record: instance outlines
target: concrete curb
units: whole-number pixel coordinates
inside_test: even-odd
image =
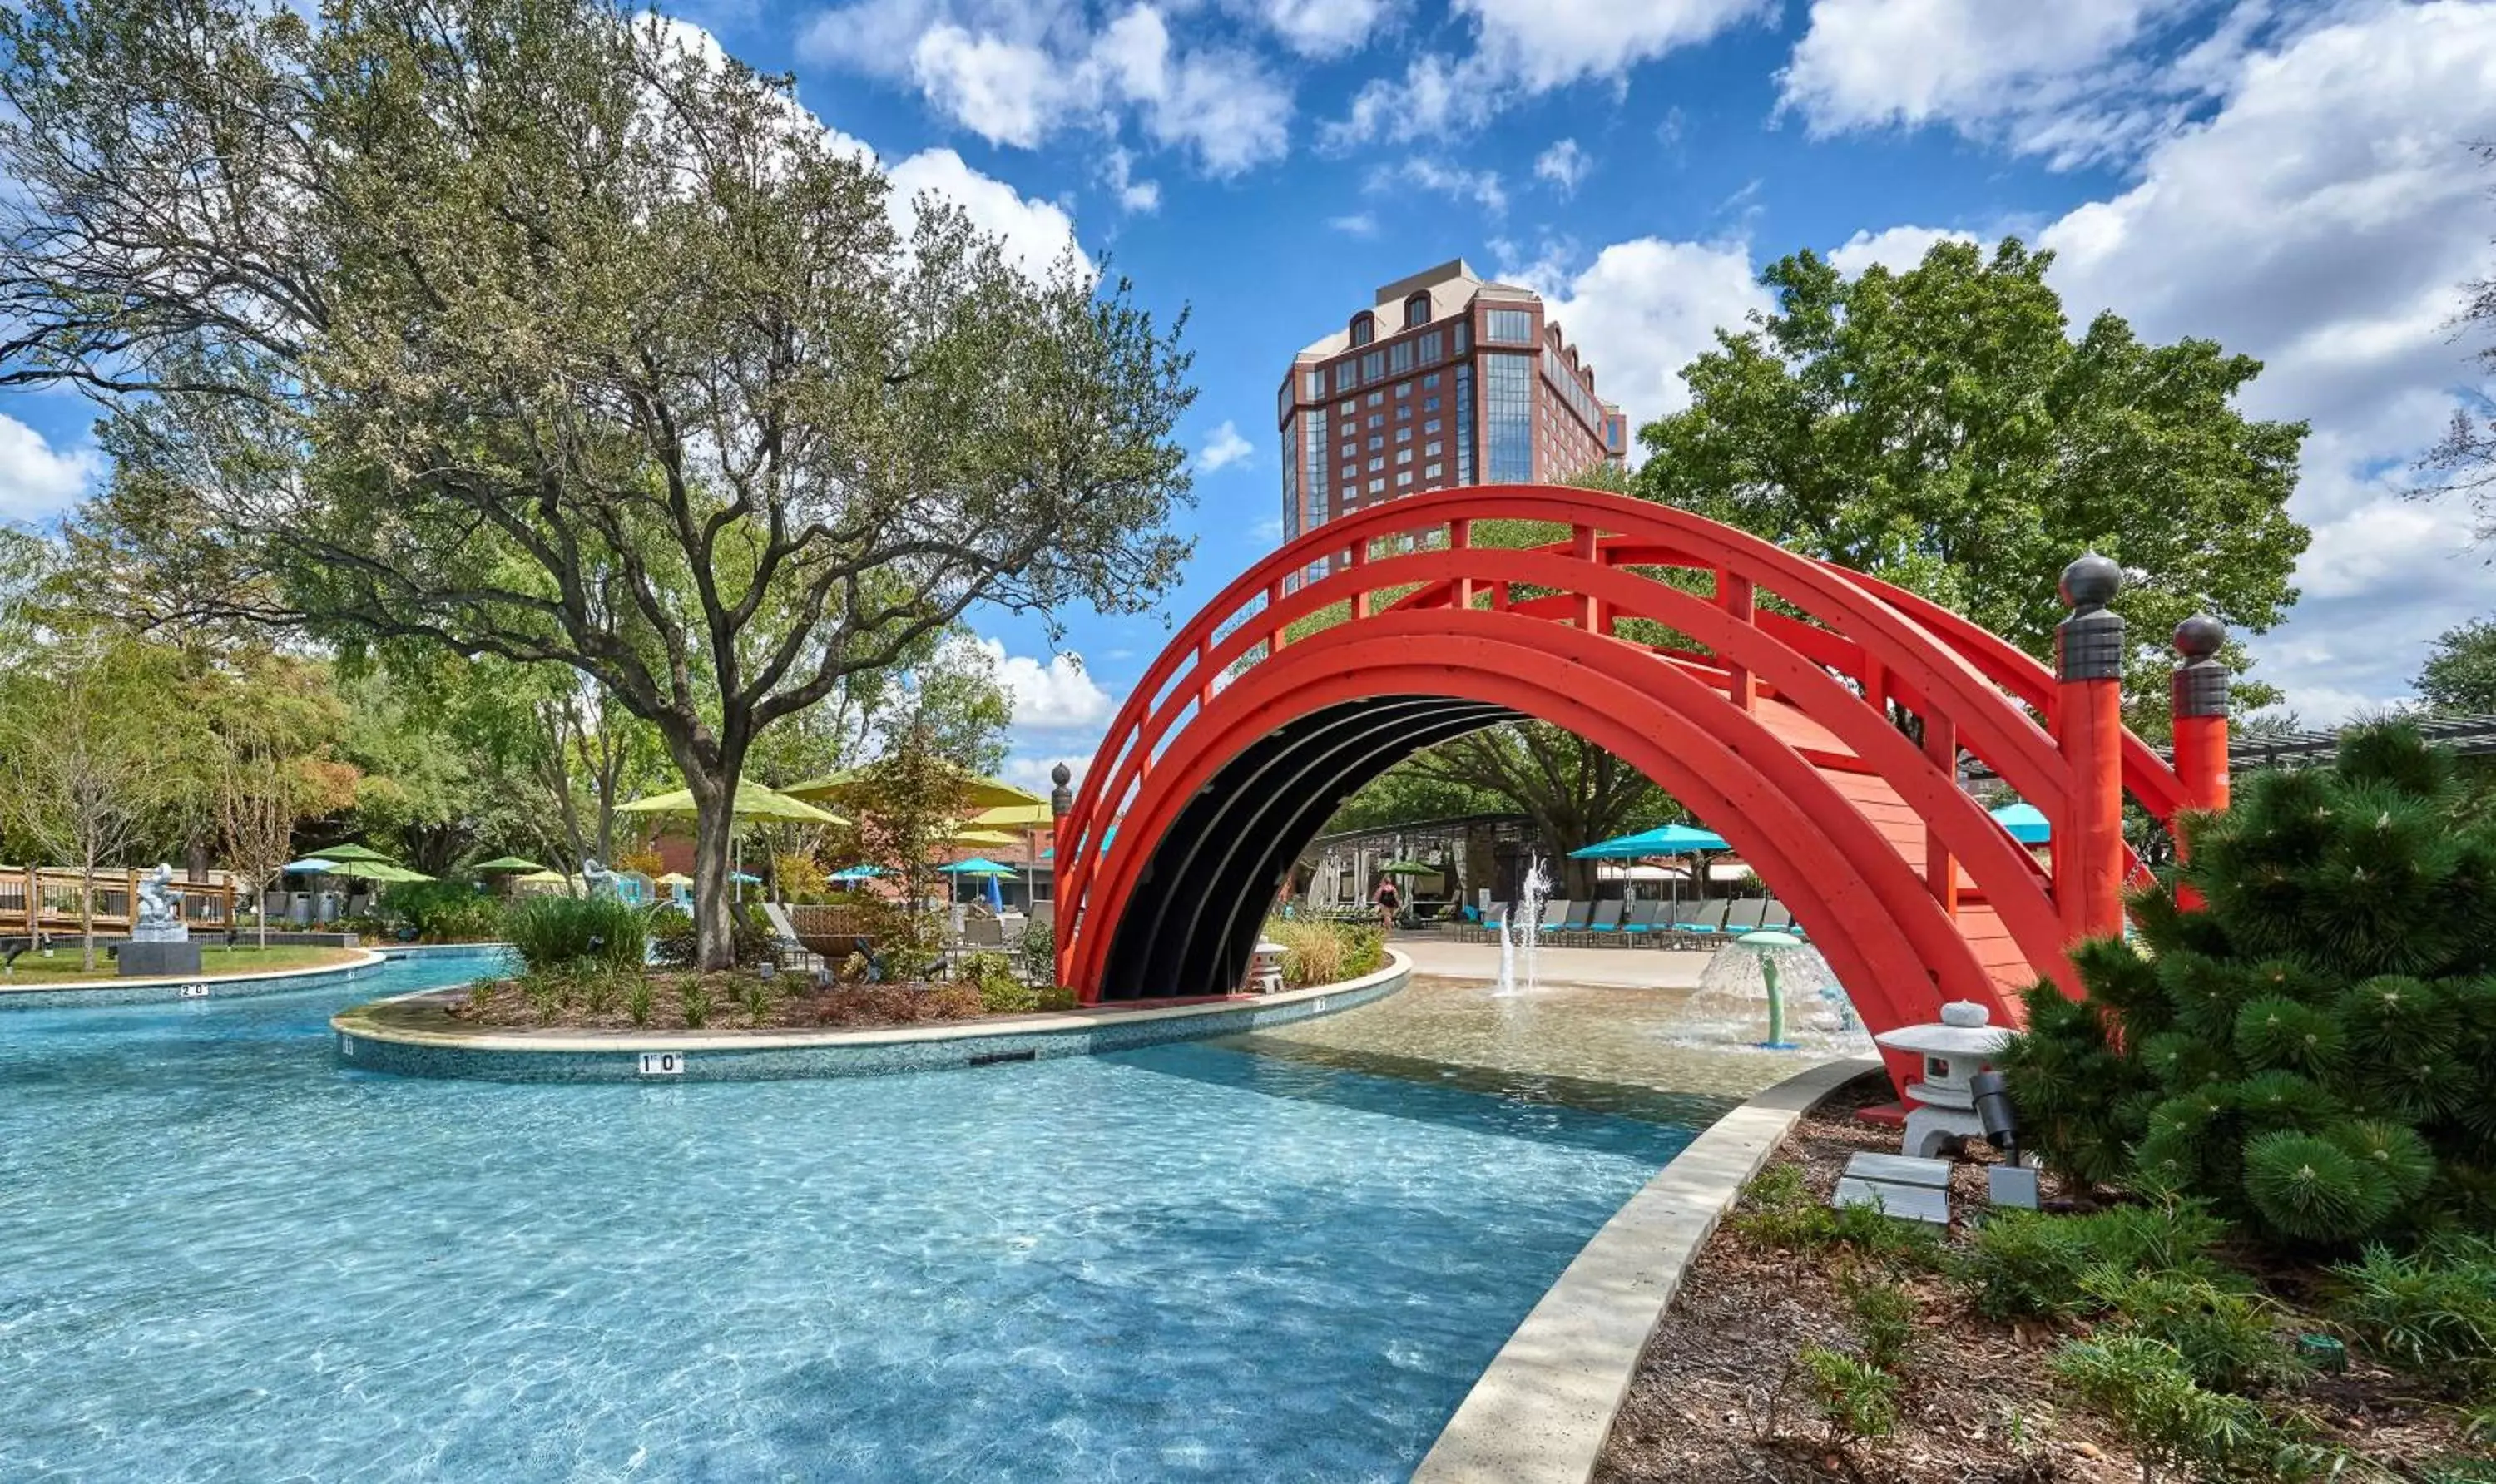
[[[1254,998],[1137,1009],[1115,1007],[861,1031],[625,1031],[595,1033],[451,1033],[381,1023],[390,1005],[446,994],[432,989],[346,1008],[330,1020],[341,1064],[396,1075],[539,1082],[640,1081],[654,1075],[692,1081],[749,1081],[938,1070],[1101,1052],[1258,1030],[1358,1006],[1400,990],[1411,975],[1409,957],[1390,949],[1387,966],[1356,979]],[[644,1062],[644,1053],[669,1059],[655,1074]]]
[[[1811,1067],[1766,1090],[1721,1119],[1675,1158],[1601,1229],[1517,1328],[1461,1404],[1412,1478],[1420,1484],[1576,1484],[1591,1477],[1649,1336],[1671,1302],[1685,1270],[1742,1190],[1802,1115],[1844,1083],[1883,1066],[1876,1059],[1845,1059]]]

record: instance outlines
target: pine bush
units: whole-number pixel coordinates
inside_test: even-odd
[[[2231,811],[2184,818],[2188,861],[2132,899],[2136,940],[2083,943],[2072,954],[2088,998],[2075,1003],[2044,983],[2027,993],[2028,1028],[2003,1058],[2026,1140],[2068,1176],[2202,1201],[2260,1240],[2342,1250],[2446,1229],[2496,1228],[2496,820],[2471,819],[2449,757],[2424,745],[2414,728],[2393,723],[2350,730],[2331,767],[2260,773],[2244,781]]]

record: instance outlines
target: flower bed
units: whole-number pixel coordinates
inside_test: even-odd
[[[452,1017],[480,1029],[866,1029],[976,1019],[987,1015],[1072,1008],[1072,993],[1021,985],[1010,976],[903,984],[836,983],[819,989],[810,979],[744,971],[706,973],[587,969],[565,973],[535,973],[478,983],[447,1009]]]

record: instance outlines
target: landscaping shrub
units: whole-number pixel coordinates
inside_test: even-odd
[[[2368,1247],[2360,1261],[2332,1270],[2343,1288],[2333,1313],[2372,1354],[2392,1367],[2444,1383],[2457,1394],[2471,1395],[2496,1388],[2496,1247],[2482,1241],[2456,1243],[2423,1252],[2401,1254],[2381,1246]]]
[[[2185,1369],[2199,1385],[2243,1395],[2262,1391],[2301,1374],[2302,1368],[2274,1329],[2272,1308],[2259,1297],[2200,1276],[2178,1273],[2142,1273],[2101,1264],[2083,1276],[2082,1288],[2119,1329],[2166,1344],[2177,1352]]]
[[[380,907],[387,918],[407,928],[418,941],[431,943],[494,941],[502,931],[503,904],[469,882],[448,880],[392,885],[382,895]]]
[[[978,992],[984,1009],[989,1013],[1024,1013],[1036,1010],[1041,1006],[1038,991],[1023,982],[1014,973],[1013,962],[1002,952],[979,952],[969,956],[957,966],[957,978]]]
[[[2043,983],[2028,993],[2028,1030],[2002,1057],[2026,1139],[2057,1169],[2083,1179],[2199,1196],[2270,1243],[2339,1247],[2444,1226],[2496,1227],[2496,821],[2469,819],[2448,757],[2397,724],[2351,730],[2330,768],[2266,771],[2246,781],[2231,810],[2184,820],[2190,862],[2134,900],[2141,950],[2114,939],[2085,943],[2073,954],[2089,998],[2075,1004]],[[2206,909],[2185,911],[2178,886],[2199,891]]]
[[[748,975],[741,978],[737,986],[737,1000],[748,1015],[750,1025],[761,1027],[772,1016],[780,998],[777,985],[773,979],[760,975]]]
[[[645,910],[609,898],[537,896],[514,903],[503,912],[502,931],[531,972],[546,972],[594,963],[639,970],[645,963],[650,923]]]
[[[1288,987],[1300,988],[1343,981],[1374,972],[1385,963],[1384,942],[1377,929],[1359,924],[1312,919],[1269,919],[1263,930],[1264,938],[1285,947],[1281,973]]]
[[[2106,1419],[2141,1459],[2144,1481],[2153,1481],[2159,1469],[2190,1470],[2197,1478],[2295,1480],[2325,1477],[2334,1472],[2335,1456],[2309,1443],[2248,1399],[2209,1390],[2198,1384],[2175,1347],[2142,1335],[2119,1332],[2066,1345],[2052,1359],[2052,1371],[2087,1407]]]
[[[1854,1441],[1879,1439],[1895,1431],[1899,1377],[1861,1357],[1820,1345],[1809,1345],[1797,1352],[1796,1361],[1808,1382],[1810,1395],[1822,1417],[1831,1426],[1832,1441],[1841,1446]]]
[[[698,950],[697,929],[691,914],[673,906],[659,906],[652,910],[649,920],[650,962],[655,966],[675,969],[690,968],[696,961]]]
[[[1036,984],[1052,984],[1056,976],[1053,931],[1051,923],[1040,919],[1026,922],[1014,946],[1025,978]]]
[[[1978,1231],[1959,1266],[1960,1277],[1972,1289],[1975,1306],[1988,1317],[2049,1316],[2094,1312],[2105,1307],[2086,1283],[2091,1272],[2105,1268],[2118,1274],[2176,1275],[2220,1283],[2225,1271],[2210,1253],[2229,1228],[2200,1204],[2183,1202],[2118,1207],[2080,1218],[2016,1210],[1995,1211]]]
[[[691,979],[682,984],[679,991],[679,1001],[683,1024],[687,1030],[701,1030],[705,1028],[713,1008],[713,996],[707,983],[700,979]]]
[[[1868,1206],[1829,1207],[1811,1192],[1798,1166],[1777,1165],[1763,1172],[1746,1187],[1743,1207],[1731,1219],[1733,1231],[1745,1240],[1781,1250],[1814,1253],[1845,1252],[1894,1270],[1938,1271],[1945,1263],[1944,1246],[1940,1234],[1930,1227],[1895,1219]]]

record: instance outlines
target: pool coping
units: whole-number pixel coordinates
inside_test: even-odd
[[[209,998],[235,998],[319,987],[332,981],[345,982],[386,965],[390,955],[375,949],[359,948],[356,957],[333,963],[254,974],[134,976],[51,984],[0,983],[0,1009],[93,1006]]]
[[[568,1082],[667,1080],[732,1081],[854,1075],[938,1069],[1081,1054],[1262,1029],[1355,1007],[1400,990],[1413,974],[1410,956],[1389,948],[1386,967],[1354,979],[1273,994],[1133,1009],[1102,1008],[858,1031],[742,1032],[482,1033],[463,1035],[373,1024],[364,1015],[371,1007],[444,993],[435,988],[348,1007],[329,1020],[341,1064],[367,1070],[429,1077]],[[671,1056],[677,1060],[664,1068],[650,1067],[645,1058]]]
[[[1883,1067],[1877,1058],[1846,1058],[1807,1068],[1756,1095],[1700,1134],[1604,1225],[1523,1320],[1472,1388],[1411,1478],[1417,1484],[1578,1484],[1592,1477],[1649,1337],[1669,1308],[1691,1262],[1738,1195],[1804,1113],[1847,1082]]]

